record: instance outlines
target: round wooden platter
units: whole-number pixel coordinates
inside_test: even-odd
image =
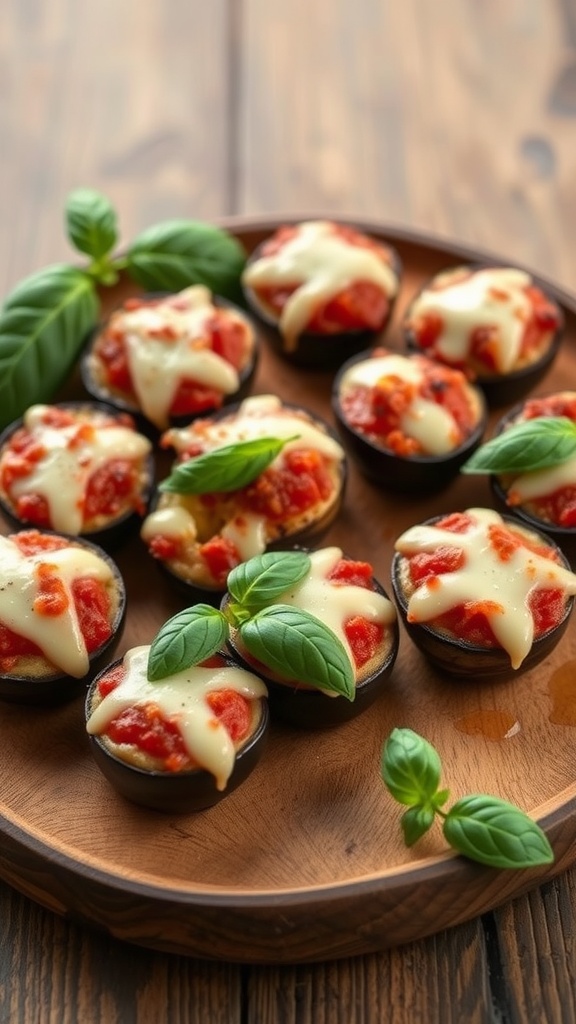
[[[264,758],[247,782],[218,806],[200,814],[180,817],[148,812],[126,803],[112,790],[93,763],[84,730],[82,698],[58,710],[33,710],[7,705],[0,707],[0,876],[24,894],[55,911],[105,929],[116,937],[158,949],[220,960],[259,963],[310,962],[364,953],[412,940],[465,921],[553,877],[576,860],[576,761],[574,750],[576,719],[576,628],[573,622],[551,658],[533,671],[494,685],[467,680],[449,681],[434,673],[402,632],[399,656],[385,695],[357,720],[332,731],[304,734],[274,725]],[[411,849],[404,847],[399,823],[401,809],[388,795],[378,774],[382,744],[394,726],[411,727],[431,741],[442,755],[444,780],[454,799],[469,792],[486,792],[516,802],[541,823],[554,846],[555,864],[539,870],[503,871],[485,868],[450,853],[437,827]],[[390,496],[363,480],[352,465],[344,511],[326,539],[355,557],[370,560],[387,590],[394,537],[409,525],[440,512],[492,504],[487,479],[462,477],[435,498]],[[129,598],[128,620],[120,651],[151,640],[160,624],[183,604],[135,536],[116,556],[126,581]],[[460,261],[494,258],[370,223],[359,226],[394,243],[404,264],[403,287],[386,344],[401,349],[398,322],[410,298],[431,273]],[[330,418],[331,374],[296,371],[264,348],[254,390],[276,394]],[[576,300],[551,287],[566,312],[566,334],[559,358],[538,390],[542,393],[576,383]],[[276,226],[268,221],[227,223],[250,250]],[[119,298],[118,292],[107,297],[107,308]]]

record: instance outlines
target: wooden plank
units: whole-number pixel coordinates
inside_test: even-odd
[[[68,922],[18,896],[2,884],[0,888],[0,1021],[5,1024],[157,1024],[161,1021],[188,1024],[241,1024],[241,970],[231,965],[206,963],[189,958],[165,955],[134,947]]]
[[[576,1019],[576,925],[574,911],[576,904],[576,873],[572,871],[520,900],[514,901],[502,908],[495,917],[499,955],[503,975],[507,980],[509,1017],[511,1024],[520,1024],[524,1021],[568,1021]]]
[[[313,5],[297,0],[288,7],[279,0],[245,0],[245,51],[241,87],[241,175],[238,204],[241,210],[347,212],[434,232],[485,248],[550,274],[569,287],[576,279],[576,252],[564,225],[576,216],[576,198],[573,187],[573,134],[567,116],[551,106],[556,80],[566,62],[565,24],[557,7],[523,0],[507,5],[446,0],[439,18],[437,6],[413,0],[393,5],[360,0],[352,4],[319,0]]]
[[[465,926],[442,933],[430,939],[381,954],[305,968],[252,969],[248,990],[248,1015],[246,1024],[273,1021],[277,1024],[348,1024],[402,1024],[406,1022],[433,1022],[441,1019],[444,1024],[489,1024],[493,1019],[481,922],[477,920]]]
[[[3,257],[0,261],[0,295],[24,275],[45,264],[73,258],[63,232],[63,208],[68,191],[81,185],[98,188],[109,196],[120,213],[121,234],[125,241],[150,223],[173,217],[211,218],[227,209],[229,187],[227,117],[230,86],[227,76],[227,0],[172,0],[171,4],[103,1],[97,4],[60,0],[8,0],[3,4],[0,43],[2,102],[0,106],[0,221],[2,225]]]

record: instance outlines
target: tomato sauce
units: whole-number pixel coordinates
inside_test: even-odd
[[[560,320],[557,308],[538,287],[530,285],[523,289],[530,301],[531,313],[525,323],[517,360],[519,366],[523,365],[539,358],[542,353],[542,345],[560,327]],[[469,350],[467,358],[461,362],[455,361],[451,364],[465,371],[472,369],[478,373],[498,374],[498,328],[484,325],[472,329],[469,340]],[[421,349],[441,361],[446,361],[436,346],[446,326],[443,317],[436,311],[423,311],[410,325],[410,330]],[[497,289],[492,288],[492,298],[498,298]]]
[[[576,474],[574,482],[561,487],[550,493],[531,498],[525,508],[537,518],[565,529],[576,528]],[[524,405],[522,410],[521,421],[536,419],[542,417],[565,417],[576,422],[576,392],[559,392],[557,394],[529,399]],[[507,503],[512,507],[523,504],[521,500],[514,492],[513,480],[507,487]]]
[[[342,388],[339,398],[342,414],[351,428],[364,435],[373,443],[389,450],[402,457],[426,454],[420,441],[407,435],[402,429],[402,420],[416,398],[423,399],[441,407],[452,417],[454,424],[454,447],[458,447],[473,431],[478,423],[479,408],[472,404],[467,378],[459,371],[442,365],[425,358],[410,357],[423,374],[420,383],[393,375],[387,375],[374,386],[357,383],[351,383]],[[388,354],[384,349],[374,349],[374,358]]]
[[[71,590],[80,628],[88,654],[92,653],[110,638],[112,631],[110,619],[111,603],[109,594],[100,581],[87,577],[74,580]],[[33,608],[38,615],[57,616],[67,609],[68,598],[61,579],[55,574],[47,556],[47,561],[38,566],[38,591]],[[34,642],[18,634],[0,622],[0,669],[5,672],[13,672],[19,657],[28,656],[44,657],[43,652]],[[25,555],[34,555],[44,552],[49,556],[49,552],[65,549],[70,544],[64,538],[42,534],[30,529],[10,536]]]
[[[106,385],[124,396],[128,401],[138,404],[130,369],[126,338],[121,326],[121,320],[117,318],[96,340],[94,350],[100,362]],[[204,324],[202,344],[213,351],[238,371],[242,371],[247,359],[246,334],[242,324],[230,318],[225,309],[215,309]],[[225,395],[219,390],[192,379],[186,378],[181,380],[173,396],[168,414],[175,417],[200,414],[220,408]],[[129,312],[147,306],[158,306],[163,300],[148,300],[128,299],[122,308]],[[161,332],[155,331],[153,336],[169,344],[176,339],[173,331],[168,327]]]
[[[317,306],[306,327],[309,332],[329,335],[345,331],[378,330],[384,323],[389,313],[390,301],[385,292],[373,282],[368,280],[358,280],[351,283],[325,302]],[[279,318],[288,299],[303,283],[296,279],[292,285],[257,286],[253,290],[264,306]],[[353,228],[345,225],[332,224],[331,228],[334,235],[352,247],[364,248],[374,252],[387,262],[385,249],[374,240]],[[262,257],[277,255],[298,233],[298,226],[282,226],[274,235],[263,244],[261,251]]]
[[[428,624],[446,631],[452,635],[476,645],[488,647],[501,646],[494,634],[489,619],[495,608],[492,601],[470,601],[460,603]],[[455,572],[465,564],[465,552],[460,549],[440,545],[435,551],[414,554],[408,558],[410,581],[417,588],[426,582],[430,587],[440,575]],[[530,593],[528,604],[534,621],[534,636],[539,636],[558,625],[565,613],[565,593],[560,589],[536,589]],[[501,561],[508,561],[519,547],[525,547],[539,555],[558,562],[557,553],[552,549],[499,524],[492,524],[489,529],[490,542]],[[456,533],[465,533],[473,521],[464,513],[455,513],[438,521],[435,525],[439,528]]]
[[[143,704],[128,708],[119,713],[107,727],[105,735],[112,743],[132,746],[161,764],[161,770],[174,773],[199,767],[185,746],[177,721],[166,719],[157,705],[152,702]],[[222,689],[208,694],[206,700],[215,717],[224,727],[235,744],[241,743],[250,733],[252,714],[250,703],[243,695],[232,689]],[[103,699],[120,684],[124,674],[121,664],[101,678],[98,685],[98,692]]]
[[[89,476],[81,502],[83,530],[97,519],[113,520],[130,508],[142,515],[145,509],[141,494],[141,466],[135,459],[112,457]],[[48,501],[44,496],[33,491],[16,494],[14,485],[18,483],[20,491],[24,479],[34,473],[37,466],[49,453],[32,431],[24,427],[17,430],[1,453],[0,464],[0,485],[11,502],[17,518],[40,529],[53,528]],[[133,430],[135,421],[129,416],[108,417],[99,413],[93,424],[84,419],[85,413],[75,415],[72,411],[55,407],[47,407],[41,423],[55,429],[76,428],[68,439],[68,448],[73,450],[90,441],[96,430],[122,426]]]

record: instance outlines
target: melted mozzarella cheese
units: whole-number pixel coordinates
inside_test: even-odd
[[[193,542],[196,538],[197,534],[196,524],[194,518],[188,510],[179,505],[171,505],[156,510],[148,515],[144,521],[141,531],[141,538],[148,543],[156,536],[163,536],[172,538],[189,540]]]
[[[112,721],[123,711],[131,707],[152,703],[159,707],[163,718],[176,723],[190,757],[194,762],[214,775],[218,791],[224,790],[233,768],[236,754],[234,744],[222,722],[217,718],[207,702],[208,695],[218,690],[232,689],[251,701],[268,696],[265,685],[256,675],[238,667],[225,666],[218,668],[192,666],[156,682],[148,681],[147,669],[150,646],[141,646],[129,650],[124,657],[125,674],[119,685],[106,696],[90,715],[87,725],[88,734],[103,735]]]
[[[303,332],[317,309],[355,281],[369,281],[379,286],[388,297],[394,296],[398,288],[398,279],[391,266],[374,250],[352,245],[336,233],[328,221],[310,221],[300,225],[297,232],[276,254],[262,257],[247,266],[243,276],[244,284],[254,288],[299,285],[286,301],[279,319],[280,330],[285,339],[287,350],[292,351],[297,347],[298,336]]]
[[[0,622],[19,635],[35,643],[51,663],[69,675],[80,678],[88,672],[89,660],[73,599],[72,584],[78,578],[93,578],[106,585],[113,581],[111,566],[92,551],[79,547],[71,547],[25,555],[13,541],[6,537],[0,537]],[[36,610],[35,604],[40,592],[38,568],[42,565],[49,565],[62,581],[67,599],[67,606],[60,615],[44,615]]]
[[[158,304],[146,305],[118,314],[119,324],[124,336],[132,384],[140,406],[147,418],[161,429],[167,426],[169,411],[181,380],[189,379],[227,395],[237,392],[240,382],[238,372],[230,363],[210,348],[207,333],[207,325],[215,311],[210,290],[198,284]],[[241,325],[246,337],[252,339],[252,331],[248,321],[231,310],[226,310],[226,316]],[[167,329],[172,334],[168,340],[164,333]]]
[[[508,527],[494,510],[475,508],[466,511],[473,523],[465,533],[456,533],[433,525],[421,524],[410,528],[397,539],[395,547],[397,551],[408,557],[421,552],[432,552],[441,547],[457,548],[465,553],[464,565],[455,571],[443,573],[418,587],[408,601],[408,619],[412,622],[429,622],[462,603],[490,602],[489,621],[497,640],[510,656],[512,667],[518,668],[529,652],[534,639],[534,623],[528,601],[533,590],[561,588],[567,596],[576,594],[576,575],[557,563],[523,547],[517,548],[505,562],[500,558],[490,539],[490,526]]]
[[[515,478],[509,489],[509,496],[511,504],[519,504],[534,499],[546,497],[563,488],[576,486],[576,456],[557,466],[525,473]]]
[[[38,494],[47,500],[51,525],[54,530],[73,535],[80,534],[83,526],[83,503],[88,482],[92,475],[112,459],[119,458],[138,461],[146,457],[152,448],[149,440],[128,427],[118,426],[93,427],[84,437],[79,423],[63,427],[56,427],[44,422],[47,406],[39,405],[29,408],[24,417],[24,425],[47,453],[36,463],[28,475],[15,480],[11,487],[11,496],[15,499],[27,494]],[[90,423],[89,419],[81,419],[82,424]]]
[[[506,373],[513,369],[519,358],[525,327],[531,315],[531,301],[525,290],[532,282],[529,274],[514,268],[485,268],[464,276],[457,271],[447,273],[437,280],[438,287],[427,288],[414,300],[409,318],[416,322],[422,315],[437,314],[444,326],[434,346],[439,354],[450,363],[463,364],[470,357],[472,334],[476,328],[491,328],[495,329],[494,350],[497,372]]]
[[[341,641],[356,672],[353,656],[344,628],[345,624],[349,619],[359,615],[367,621],[381,625],[391,624],[397,618],[393,604],[380,593],[352,584],[339,582],[336,584],[328,579],[331,572],[344,555],[339,547],[329,547],[313,552],[310,556],[311,566],[310,571],[304,579],[277,599],[277,603],[286,604],[302,609],[324,622]]]
[[[197,430],[194,423],[187,428],[169,430],[164,437],[179,453],[189,450],[192,442],[197,438],[204,451],[210,451],[228,444],[265,437],[270,437],[287,440],[280,454],[272,465],[279,463],[284,452],[304,448],[314,449],[330,459],[340,461],[344,460],[344,451],[338,442],[311,421],[303,419],[282,404],[276,395],[261,395],[244,400],[233,416],[211,421],[204,421]]]
[[[418,442],[427,455],[443,455],[454,449],[460,436],[458,426],[450,412],[438,404],[415,393],[412,400],[400,419],[400,428],[402,433]],[[425,380],[425,375],[416,360],[397,355],[392,354],[365,360],[352,365],[342,376],[341,385],[342,392],[355,384],[373,388],[389,386],[393,389],[394,379],[404,381],[414,386],[415,392],[421,387]]]

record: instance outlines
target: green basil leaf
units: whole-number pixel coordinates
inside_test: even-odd
[[[400,803],[410,806],[431,806],[437,792],[440,779],[441,765],[440,757],[432,745],[412,730],[405,728],[397,728],[392,731],[383,748],[381,762],[381,772],[384,783],[393,797]],[[445,790],[440,796],[444,797]]]
[[[401,816],[401,825],[406,846],[410,847],[424,835],[431,827],[434,821],[435,815],[434,811],[428,807],[412,806]]]
[[[480,447],[460,469],[465,473],[492,473],[496,474],[532,471],[556,466],[566,461],[576,453],[576,423],[565,417],[543,417],[515,424]]]
[[[323,622],[306,612],[288,605],[279,604],[260,611],[239,628],[240,636],[248,651],[261,662],[287,680],[309,684],[318,688],[332,691],[353,701],[355,695],[355,680],[351,662],[341,641]]]
[[[168,478],[159,484],[159,490],[182,494],[201,494],[233,491],[246,486],[254,480],[273,462],[289,439],[263,437],[227,445],[190,459],[176,466]]]
[[[69,373],[89,331],[97,321],[99,306],[93,281],[84,272],[68,266],[56,265],[42,270],[20,282],[9,295],[0,314],[0,427],[5,426],[23,414],[27,407],[34,403],[50,401]]]
[[[148,680],[153,681],[160,680],[205,660],[221,648],[228,636],[228,624],[223,614],[209,605],[198,604],[176,614],[163,625],[151,644],[148,663]]]
[[[71,193],[68,198],[65,211],[67,231],[71,243],[80,251],[88,255],[97,261],[108,254],[116,243],[117,239],[116,213],[108,199],[93,189],[80,188]]]
[[[213,293],[238,299],[240,277],[246,260],[245,251],[238,241],[224,230],[212,225],[194,221],[174,220],[151,227],[140,234],[130,247],[126,255],[128,273],[140,285],[147,290],[177,291],[193,284],[205,284]]]
[[[228,590],[232,597],[243,606],[253,609],[262,608],[284,594],[289,588],[302,580],[310,570],[311,562],[309,557],[305,552],[295,551],[291,552],[268,552],[250,559],[234,568],[228,576],[227,584]]]
[[[498,868],[525,868],[554,862],[554,854],[546,836],[537,824],[516,806],[497,798],[481,795],[470,795],[461,799],[450,809],[443,823],[444,835],[449,844],[460,853],[475,861]]]

